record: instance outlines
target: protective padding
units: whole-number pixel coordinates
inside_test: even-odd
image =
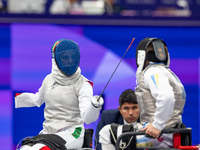
[[[165,52],[164,45],[162,41],[158,39],[153,40],[152,42],[154,49],[156,58],[160,61],[164,61],[163,62],[165,61],[167,57]]]

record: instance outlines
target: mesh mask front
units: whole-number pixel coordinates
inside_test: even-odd
[[[80,52],[79,47],[77,43],[71,40],[65,39],[63,39],[56,42],[53,47],[53,51],[54,55],[52,55],[55,59],[56,63],[58,67],[61,71],[63,73],[68,76],[70,76],[74,74],[78,68],[80,61]]]

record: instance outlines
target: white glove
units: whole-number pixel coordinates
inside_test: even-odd
[[[141,123],[137,122],[134,126],[133,128],[136,129],[136,132],[140,131],[143,127],[143,125]]]
[[[96,96],[93,96],[92,101],[92,105],[97,108],[101,107],[104,103],[104,101],[102,97],[98,98],[100,97],[98,95],[94,95]],[[96,100],[100,99],[99,100],[99,101]]]

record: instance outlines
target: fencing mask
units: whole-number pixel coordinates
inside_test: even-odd
[[[160,39],[156,38],[152,38],[148,37],[144,39],[138,44],[136,51],[136,62],[138,69],[142,71],[143,70],[145,66],[145,63],[148,59],[148,61],[159,62],[163,62],[169,65],[169,54],[166,54],[165,47],[166,45],[164,41]],[[153,48],[154,51],[150,53],[151,52],[147,53],[147,47],[150,45],[148,44],[152,44]]]
[[[63,73],[68,76],[70,76],[74,74],[75,73],[79,66],[80,60],[80,52],[79,47],[77,43],[71,40],[67,39],[61,39],[54,43],[53,47],[52,48],[52,58],[54,58],[58,67],[61,71]]]

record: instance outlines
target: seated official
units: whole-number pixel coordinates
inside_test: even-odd
[[[96,130],[96,135],[95,133],[96,140],[95,145],[96,143],[96,150],[102,150],[101,143],[99,143],[99,133],[102,128],[107,125],[113,123],[122,125],[127,124],[136,124],[140,114],[140,110],[138,105],[135,93],[132,89],[127,89],[120,95],[119,100],[119,104],[118,109],[116,109],[104,110],[101,115],[101,119],[98,124]]]

